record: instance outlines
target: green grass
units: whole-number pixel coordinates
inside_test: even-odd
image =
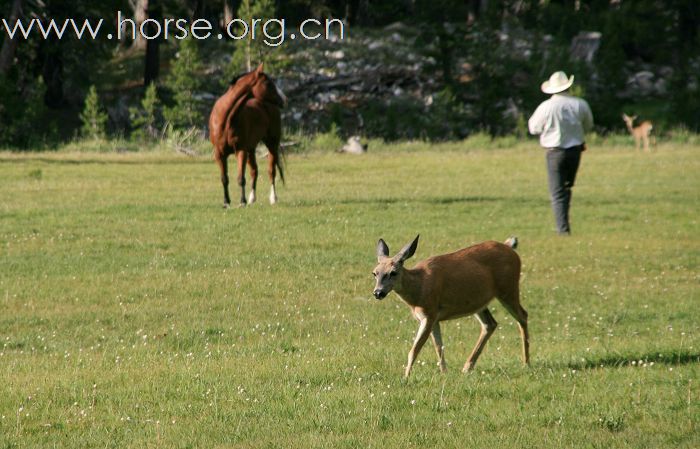
[[[263,202],[245,209],[223,210],[216,166],[208,157],[191,159],[160,152],[123,154],[65,153],[0,154],[0,448],[48,447],[281,448],[431,447],[594,448],[691,448],[700,446],[698,287],[700,180],[699,148],[662,143],[652,155],[628,149],[593,146],[584,156],[574,194],[571,238],[556,238],[546,190],[544,155],[532,145],[489,151],[459,149],[458,144],[384,146],[363,156],[310,153],[287,158],[287,185],[279,189],[280,203],[273,207]],[[518,328],[499,304],[492,307],[500,325],[471,374],[459,372],[479,333],[472,317],[443,324],[449,373],[440,375],[432,349],[426,346],[408,382],[400,377],[417,325],[394,293],[381,303],[371,299],[376,240],[382,236],[394,251],[421,233],[416,260],[485,240],[517,235],[521,242],[523,304],[530,314],[532,366],[520,366]],[[265,200],[269,185],[262,175],[258,197]]]

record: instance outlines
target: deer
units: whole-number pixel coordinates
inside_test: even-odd
[[[443,373],[447,371],[440,322],[474,314],[481,325],[481,333],[463,368],[464,373],[472,370],[485,345],[497,327],[497,323],[487,305],[496,297],[506,310],[518,322],[522,344],[522,357],[525,365],[529,365],[529,339],[527,323],[528,315],[520,303],[519,292],[519,281],[521,269],[520,257],[514,250],[517,246],[517,238],[511,237],[504,243],[488,241],[464,248],[452,253],[434,256],[419,262],[412,268],[405,267],[404,262],[413,256],[417,248],[419,235],[412,242],[406,245],[393,257],[389,257],[389,248],[383,239],[379,239],[376,250],[378,263],[373,272],[376,282],[373,292],[375,298],[382,301],[392,290],[408,305],[414,318],[419,322],[419,327],[408,356],[404,377],[408,378],[418,354],[430,335],[438,360],[439,369]]]
[[[646,120],[642,122],[637,126],[633,126],[633,123],[637,116],[628,116],[623,113],[622,118],[626,125],[628,130],[635,139],[636,150],[640,151],[640,144],[643,139],[644,149],[646,152],[650,152],[649,142],[649,138],[653,125],[651,121]]]

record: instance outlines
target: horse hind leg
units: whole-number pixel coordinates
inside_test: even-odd
[[[248,155],[245,150],[241,150],[236,153],[237,159],[237,181],[239,186],[241,190],[240,202],[239,206],[242,207],[246,206],[245,187],[246,182],[245,177],[245,169],[247,161]]]
[[[258,167],[255,153],[253,153],[249,156],[248,161],[249,171],[251,179],[251,190],[248,197],[248,205],[253,204],[256,200],[256,189],[258,174]]]
[[[221,175],[221,180],[224,192],[224,202],[223,207],[228,208],[230,207],[229,184],[228,170],[227,163],[227,157],[217,152],[215,158],[216,162],[220,169]]]
[[[269,200],[270,204],[276,204],[278,199],[276,193],[276,180],[277,168],[279,164],[279,144],[266,143],[269,152],[268,159],[268,173],[271,185]]]

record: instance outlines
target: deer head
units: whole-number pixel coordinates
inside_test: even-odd
[[[622,116],[623,121],[625,122],[628,128],[633,128],[633,123],[637,116],[629,116],[623,113]]]
[[[378,265],[374,268],[373,272],[376,282],[373,294],[375,298],[380,300],[387,296],[389,292],[393,290],[396,285],[400,285],[402,275],[404,270],[403,265],[404,261],[413,256],[417,247],[419,235],[413,241],[405,246],[393,257],[389,258],[389,249],[383,239],[379,240],[377,246],[377,253]]]

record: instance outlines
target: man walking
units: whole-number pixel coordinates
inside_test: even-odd
[[[531,134],[540,136],[540,145],[547,150],[546,157],[550,196],[558,233],[562,235],[570,235],[569,210],[574,183],[582,152],[586,150],[584,133],[591,130],[593,125],[593,117],[588,103],[584,100],[566,93],[574,82],[574,76],[568,77],[562,70],[553,74],[541,86],[542,92],[552,95],[549,99],[540,104],[528,122],[529,130]]]

